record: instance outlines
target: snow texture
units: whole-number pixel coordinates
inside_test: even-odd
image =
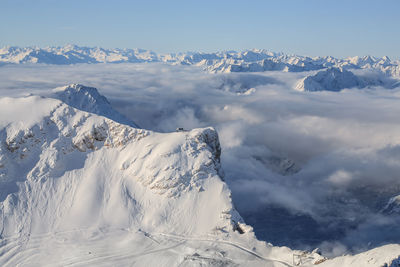
[[[183,263],[231,264],[247,262],[261,265],[265,262],[288,261],[290,254],[289,248],[274,248],[256,240],[251,227],[244,224],[242,219],[232,205],[229,190],[221,178],[220,147],[216,130],[208,128],[165,134],[130,127],[101,116],[76,109],[82,101],[70,105],[55,99],[36,96],[21,98],[0,98],[1,116],[0,122],[2,143],[0,149],[1,190],[0,221],[0,262],[2,266],[29,265],[92,265],[100,263],[108,265],[129,263],[159,265],[164,258],[164,266],[177,265]],[[259,247],[269,258],[265,258],[245,246]],[[107,248],[107,242],[117,243],[118,250]],[[80,96],[81,90],[72,92],[68,100],[77,99],[74,94]],[[138,256],[156,253],[160,258]],[[164,255],[163,251],[173,251],[173,255]],[[77,246],[78,250],[70,250],[71,246]],[[269,253],[277,257],[271,261]],[[183,245],[186,240],[194,244]],[[75,84],[65,88],[75,88]],[[244,243],[243,247],[236,242]]]

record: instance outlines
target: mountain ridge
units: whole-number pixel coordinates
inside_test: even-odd
[[[398,87],[398,80],[388,77],[381,75],[375,71],[375,73],[369,73],[369,76],[355,75],[351,70],[347,70],[343,68],[339,67],[329,67],[329,68],[321,70],[317,72],[313,75],[308,75],[299,81],[295,87],[296,90],[301,91],[309,91],[313,92],[318,91],[327,91],[338,92],[344,89],[348,89],[355,88],[360,89],[368,87],[376,86],[380,86],[388,89],[392,89]]]
[[[158,54],[149,50],[141,49],[106,49],[98,47],[81,47],[74,45],[67,45],[63,47],[48,47],[44,48],[34,47],[6,47],[0,48],[0,64],[38,64],[36,63],[63,65],[86,63],[92,64],[101,63],[148,63],[161,62],[169,64],[191,65],[200,67],[209,72],[251,72],[274,71],[300,72],[305,71],[318,70],[331,67],[338,67],[348,69],[377,69],[390,76],[400,77],[400,65],[399,61],[392,61],[386,56],[381,58],[377,58],[370,56],[358,57],[350,57],[342,59],[329,56],[319,57],[314,57],[302,56],[271,52],[263,49],[253,49],[240,52],[230,51],[226,51],[210,53],[194,52],[162,54]]]

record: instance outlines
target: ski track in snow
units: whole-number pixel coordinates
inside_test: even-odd
[[[252,256],[256,259],[273,263],[278,263],[284,266],[294,266],[289,263],[282,261],[265,257],[239,244],[233,242],[222,240],[207,238],[184,236],[161,233],[150,233],[139,231],[145,237],[152,241],[151,249],[146,249],[140,252],[134,251],[138,248],[131,248],[127,247],[124,251],[118,250],[109,250],[100,255],[95,255],[95,252],[87,254],[83,253],[85,251],[96,250],[96,242],[94,246],[88,242],[78,249],[82,252],[82,256],[76,256],[46,264],[46,266],[92,266],[101,264],[105,262],[124,262],[124,265],[136,258],[152,254],[156,254],[167,251],[178,255],[193,258],[197,258],[194,256],[186,255],[174,249],[184,245],[187,241],[204,242],[208,242],[226,245],[244,252]],[[20,237],[16,236],[3,239],[0,248],[0,258],[8,258],[3,262],[3,266],[29,266],[31,260],[37,256],[35,252],[41,249],[41,245],[51,242],[53,248],[58,245],[61,248],[72,246],[74,243],[64,244],[66,240],[62,235],[69,234],[83,233],[89,229],[75,229],[77,230],[63,231],[40,235],[24,236]],[[212,258],[198,255],[200,259],[219,260],[222,258]],[[136,234],[128,230],[118,229],[123,231],[128,234]],[[225,257],[221,255],[223,260],[233,261],[232,259]],[[168,246],[163,243],[173,243]]]
[[[265,261],[273,262],[277,262],[282,264],[285,266],[294,266],[290,264],[289,263],[278,260],[267,258],[241,245],[229,241],[212,239],[208,239],[193,237],[182,236],[169,234],[160,233],[156,233],[156,235],[158,235],[177,239],[184,240],[188,240],[206,242],[211,242],[216,243],[227,244],[250,254],[259,259],[261,259]]]

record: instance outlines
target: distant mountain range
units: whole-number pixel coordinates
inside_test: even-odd
[[[333,67],[348,69],[377,69],[390,76],[400,77],[400,61],[392,61],[387,57],[378,58],[370,56],[358,57],[359,56],[342,59],[336,58],[330,56],[322,57],[313,57],[293,55],[289,55],[281,53],[276,53],[261,49],[256,49],[240,52],[228,51],[209,53],[192,52],[172,54],[158,54],[149,50],[139,49],[107,49],[96,47],[81,47],[74,45],[69,45],[62,47],[49,47],[45,48],[31,47],[14,47],[8,46],[0,49],[0,65],[9,64],[37,63],[63,65],[86,63],[94,64],[97,63],[131,63],[162,62],[170,64],[191,65],[197,66],[211,72],[253,72],[274,71],[297,72],[317,70]]]

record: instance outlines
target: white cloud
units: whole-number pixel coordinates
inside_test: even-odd
[[[343,170],[337,170],[336,172],[329,176],[328,181],[335,185],[342,186],[344,186],[348,184],[352,181],[352,177],[351,173],[348,172]]]

